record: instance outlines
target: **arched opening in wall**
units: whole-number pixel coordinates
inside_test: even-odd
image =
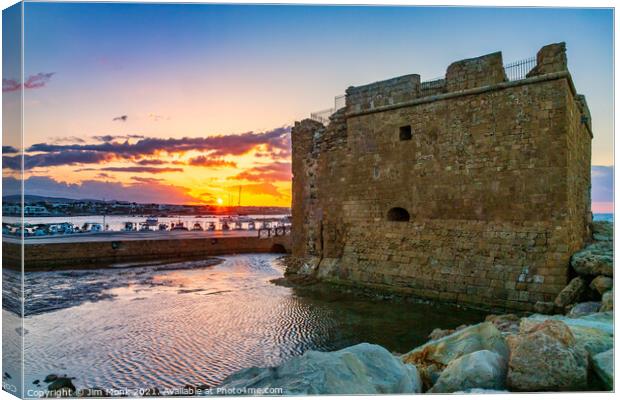
[[[412,140],[412,129],[410,125],[406,125],[408,126],[403,126],[399,128],[399,137],[400,141]]]
[[[271,253],[286,253],[286,248],[281,244],[273,244],[270,250]]]
[[[409,212],[405,209],[400,207],[394,207],[388,211],[387,216],[388,221],[392,221],[405,222],[410,221],[410,216]]]

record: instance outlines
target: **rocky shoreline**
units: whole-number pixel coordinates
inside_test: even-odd
[[[379,345],[363,343],[332,352],[309,351],[278,366],[265,368],[251,367],[232,374],[212,392],[206,387],[189,388],[189,394],[280,394],[289,395],[322,394],[461,393],[533,392],[554,391],[613,391],[613,225],[608,222],[595,222],[592,227],[594,241],[571,257],[571,273],[573,277],[553,302],[536,304],[536,314],[489,314],[483,322],[450,330],[434,329],[429,336],[429,341],[404,354],[394,354]],[[50,383],[48,389],[57,391],[62,396],[90,397],[94,389],[76,390],[69,378],[62,377]],[[276,283],[292,286],[312,286],[318,281],[306,276],[288,274]],[[158,395],[159,391],[154,389],[144,395]]]
[[[536,314],[519,316],[515,314],[488,315],[484,322],[451,330],[434,329],[429,336],[431,340],[403,355],[395,355],[380,346],[364,343],[333,352],[325,353],[310,351],[274,368],[250,368],[234,374],[222,383],[223,388],[255,388],[282,387],[285,394],[376,394],[399,393],[472,393],[566,391],[613,391],[613,225],[608,222],[596,222],[592,224],[593,241],[571,257],[571,280],[553,302],[535,304]],[[287,279],[290,285],[310,285],[316,283],[312,278],[304,275],[288,274]]]
[[[276,367],[245,369],[230,376],[220,386],[226,390],[280,388],[288,395],[323,394],[464,393],[531,392],[554,391],[613,391],[613,311],[593,313],[575,318],[562,315],[535,314],[521,318],[513,314],[489,315],[484,322],[453,331],[436,330],[431,333],[432,340],[403,355],[395,355],[379,345],[364,343],[333,352],[309,351]]]

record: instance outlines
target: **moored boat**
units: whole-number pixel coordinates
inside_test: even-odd
[[[137,227],[135,222],[125,222],[124,225],[123,229],[120,231],[128,232],[137,230]]]
[[[175,224],[173,224],[173,226],[171,228],[172,231],[188,231],[188,228],[183,225],[185,224],[181,221],[179,221]]]
[[[157,226],[158,224],[158,218],[154,216],[148,216],[146,220],[146,224],[149,226]]]
[[[140,226],[139,231],[143,231],[141,232],[147,231],[151,231],[151,225],[145,222],[146,223],[140,223]]]
[[[81,232],[85,233],[89,233],[102,232],[103,230],[103,225],[99,223],[87,222],[82,225],[82,226],[80,230]]]

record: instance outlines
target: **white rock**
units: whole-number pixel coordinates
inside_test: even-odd
[[[329,352],[309,351],[302,355],[291,359],[279,366],[270,368],[249,368],[238,372],[228,377],[216,391],[220,390],[234,392],[235,389],[259,388],[282,388],[287,395],[329,394],[370,394],[415,393],[421,392],[422,386],[419,374],[415,366],[405,364],[383,347],[376,345],[363,343],[337,351]]]
[[[481,350],[463,356],[455,360],[451,361],[441,374],[438,380],[428,392],[435,393],[448,393],[471,389],[488,389],[501,390],[505,388],[505,382],[507,370],[507,360],[498,354],[488,350]]]

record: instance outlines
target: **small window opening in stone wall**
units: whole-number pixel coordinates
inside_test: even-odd
[[[394,207],[388,211],[387,218],[389,221],[393,221],[404,222],[410,221],[410,216],[409,212],[405,209],[400,207]]]
[[[399,137],[401,141],[410,140],[412,139],[412,130],[410,125],[406,125],[408,126],[403,126],[399,128]]]

